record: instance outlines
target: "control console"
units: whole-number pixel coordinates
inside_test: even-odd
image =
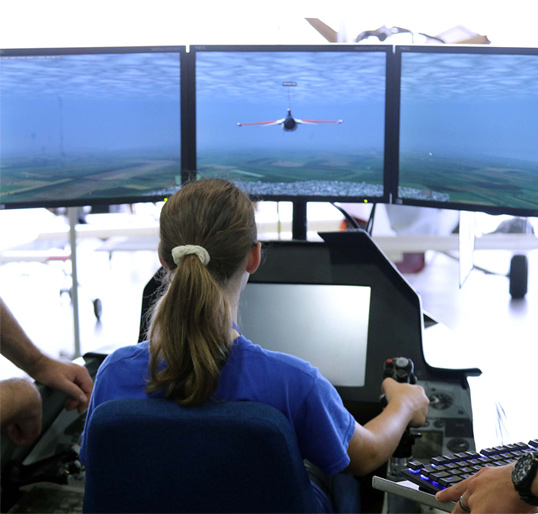
[[[417,384],[423,387],[430,401],[426,425],[417,429],[411,429],[412,433],[422,433],[421,437],[415,440],[413,448],[413,458],[429,458],[433,456],[475,450],[475,446],[473,434],[472,409],[470,394],[468,389],[464,389],[461,385],[438,381],[424,381],[418,380]]]
[[[462,452],[475,449],[473,434],[471,397],[468,389],[463,388],[459,383],[454,384],[450,382],[430,380],[418,380],[414,373],[414,365],[412,360],[406,357],[389,358],[384,362],[383,377],[390,377],[401,383],[417,384],[423,387],[430,401],[428,414],[425,425],[419,428],[409,428],[404,436],[395,456],[417,459],[429,458],[436,455]],[[413,448],[401,448],[402,444],[409,435],[413,438],[407,441]]]

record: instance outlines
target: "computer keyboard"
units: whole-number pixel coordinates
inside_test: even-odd
[[[457,483],[475,474],[485,466],[500,466],[508,464],[527,452],[532,451],[538,451],[538,439],[534,439],[526,443],[517,443],[483,449],[479,452],[469,451],[431,458],[429,463],[414,461],[409,462],[408,469],[402,470],[401,474],[406,479],[420,486],[421,489],[434,494],[439,491]]]

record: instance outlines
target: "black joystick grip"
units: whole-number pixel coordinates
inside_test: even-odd
[[[414,374],[414,363],[410,358],[404,357],[396,357],[394,358],[390,358],[385,361],[384,366],[383,378],[392,378],[400,383],[416,384],[416,377]],[[381,395],[381,402],[384,408],[388,404],[385,395]]]
[[[416,377],[414,374],[414,363],[410,358],[404,357],[398,357],[394,358],[386,359],[384,366],[384,378],[392,378],[400,383],[405,383],[416,384]]]

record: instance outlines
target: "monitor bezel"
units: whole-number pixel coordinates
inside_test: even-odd
[[[395,171],[394,132],[392,124],[398,108],[389,89],[394,82],[393,78],[394,68],[394,47],[390,45],[380,45],[335,43],[337,44],[315,45],[306,44],[302,45],[190,45],[188,54],[190,62],[192,77],[190,83],[193,88],[192,95],[194,102],[192,112],[189,113],[191,117],[191,122],[196,128],[196,54],[204,52],[375,52],[384,53],[386,57],[385,64],[385,93],[384,134],[383,195],[379,196],[321,196],[299,195],[271,195],[267,194],[251,195],[252,199],[256,201],[267,201],[300,203],[321,202],[356,203],[374,204],[379,203],[391,203],[395,182],[393,176]],[[194,144],[185,149],[194,153],[188,156],[186,169],[194,170],[185,174],[185,181],[197,180],[197,154],[196,136],[192,135],[191,140]]]
[[[400,141],[401,127],[400,122],[401,106],[402,55],[408,53],[470,54],[501,55],[534,55],[538,57],[538,48],[524,47],[501,47],[478,45],[395,45],[394,74],[395,81],[392,89],[397,107],[395,114],[394,130],[395,158],[395,165],[392,203],[398,205],[404,205],[462,211],[481,212],[492,215],[508,215],[528,217],[538,216],[538,209],[528,209],[499,206],[490,206],[472,203],[452,202],[445,202],[407,198],[401,197],[399,193],[400,159]]]
[[[178,53],[180,60],[180,87],[178,91],[178,96],[180,108],[180,130],[181,172],[182,182],[185,175],[185,164],[182,151],[185,128],[183,106],[191,101],[183,96],[183,90],[187,91],[186,82],[183,70],[187,68],[186,57],[188,48],[184,45],[162,46],[147,46],[96,47],[77,47],[0,49],[0,58],[33,57],[76,55],[130,54],[141,53],[151,54],[158,53]],[[164,201],[168,195],[155,194],[151,195],[116,196],[118,197],[98,196],[91,198],[62,199],[0,203],[0,210],[9,209],[38,208],[61,208],[87,206],[103,206]]]

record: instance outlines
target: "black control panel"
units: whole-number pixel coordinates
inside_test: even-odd
[[[420,433],[421,437],[417,438],[413,446],[413,458],[429,458],[435,455],[468,451],[476,449],[473,434],[472,407],[469,389],[465,389],[457,385],[441,381],[428,380],[424,381],[418,379],[417,384],[423,387],[430,401],[426,425],[418,429],[411,429],[411,433]]]
[[[440,454],[464,452],[475,449],[473,431],[471,399],[469,389],[448,382],[429,380],[418,380],[414,373],[415,367],[411,358],[401,356],[387,359],[384,364],[383,371],[383,378],[389,377],[401,383],[417,384],[423,387],[430,402],[426,423],[423,427],[407,429],[398,448],[395,453],[395,457],[414,458],[428,458]],[[382,404],[387,402],[382,397]]]

